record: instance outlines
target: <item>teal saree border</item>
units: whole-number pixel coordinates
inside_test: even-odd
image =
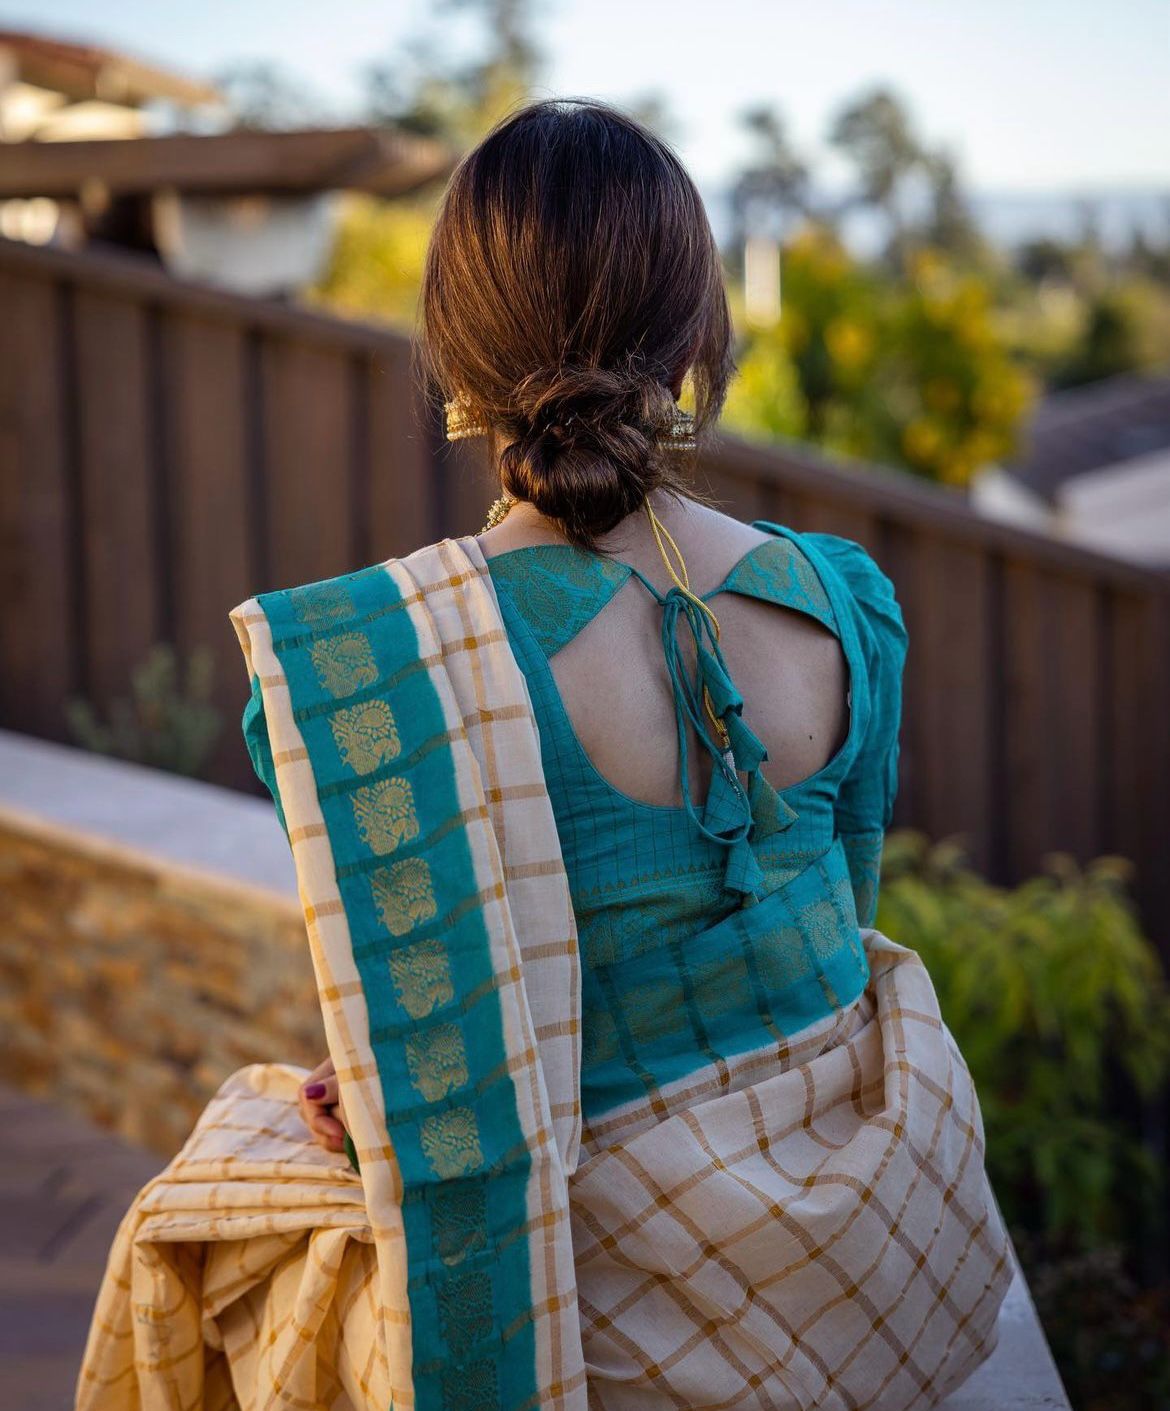
[[[259,596],[309,757],[369,1017],[371,1043],[383,1092],[386,1125],[402,1175],[416,1405],[420,1411],[479,1411],[532,1406],[538,1398],[526,1200],[532,1162],[511,1079],[490,941],[457,784],[448,721],[424,663],[408,605],[391,575],[381,566],[309,586]]]

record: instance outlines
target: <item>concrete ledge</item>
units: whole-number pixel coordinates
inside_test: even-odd
[[[959,1391],[941,1403],[941,1411],[1036,1411],[1040,1408],[1049,1408],[1053,1411],[1070,1411],[1070,1406],[1021,1271],[1017,1264],[1015,1277],[1001,1310],[999,1322],[999,1343],[995,1352]]]
[[[174,866],[230,880],[278,894],[285,903],[297,894],[289,846],[271,804],[215,787],[183,780],[156,771],[91,756],[79,751],[0,731],[0,808],[15,810],[55,830],[73,830]],[[1069,1405],[1019,1268],[1001,1314],[999,1348],[961,1390],[942,1404],[946,1411],[1035,1411],[1035,1407],[1068,1411]]]
[[[297,890],[290,849],[271,802],[166,773],[0,730],[0,804],[55,824],[114,841],[158,858],[241,881],[295,898]]]

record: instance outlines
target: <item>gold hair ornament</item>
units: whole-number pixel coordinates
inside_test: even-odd
[[[445,428],[446,440],[451,441],[473,438],[488,435],[489,427],[481,420],[476,418],[466,397],[460,393],[444,403]]]
[[[444,403],[446,440],[451,441],[481,437],[489,434],[490,427],[472,411],[470,402],[460,393]],[[675,404],[666,427],[653,439],[660,448],[667,451],[688,452],[697,449],[694,416]]]

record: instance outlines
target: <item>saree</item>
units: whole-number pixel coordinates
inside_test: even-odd
[[[251,677],[258,681],[326,1029],[356,1163],[311,1145],[295,1107],[300,1071],[276,1064],[248,1067],[226,1081],[175,1160],[140,1193],[121,1224],[98,1299],[78,1387],[80,1411],[163,1407],[513,1409],[921,1408],[937,1404],[995,1348],[998,1310],[1013,1274],[1010,1248],[984,1173],[982,1124],[974,1088],[917,955],[870,929],[862,933],[871,979],[859,1000],[764,1049],[711,1065],[584,1122],[581,1109],[581,966],[571,903],[526,683],[512,655],[482,552],[469,537],[329,581],[252,598],[232,614]]]

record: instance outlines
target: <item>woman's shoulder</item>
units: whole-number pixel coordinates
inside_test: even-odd
[[[795,546],[813,566],[831,597],[845,601],[872,630],[894,639],[905,638],[904,622],[894,583],[865,546],[844,536],[818,531],[796,531],[787,526],[767,521],[756,521],[753,527],[781,538]]]

